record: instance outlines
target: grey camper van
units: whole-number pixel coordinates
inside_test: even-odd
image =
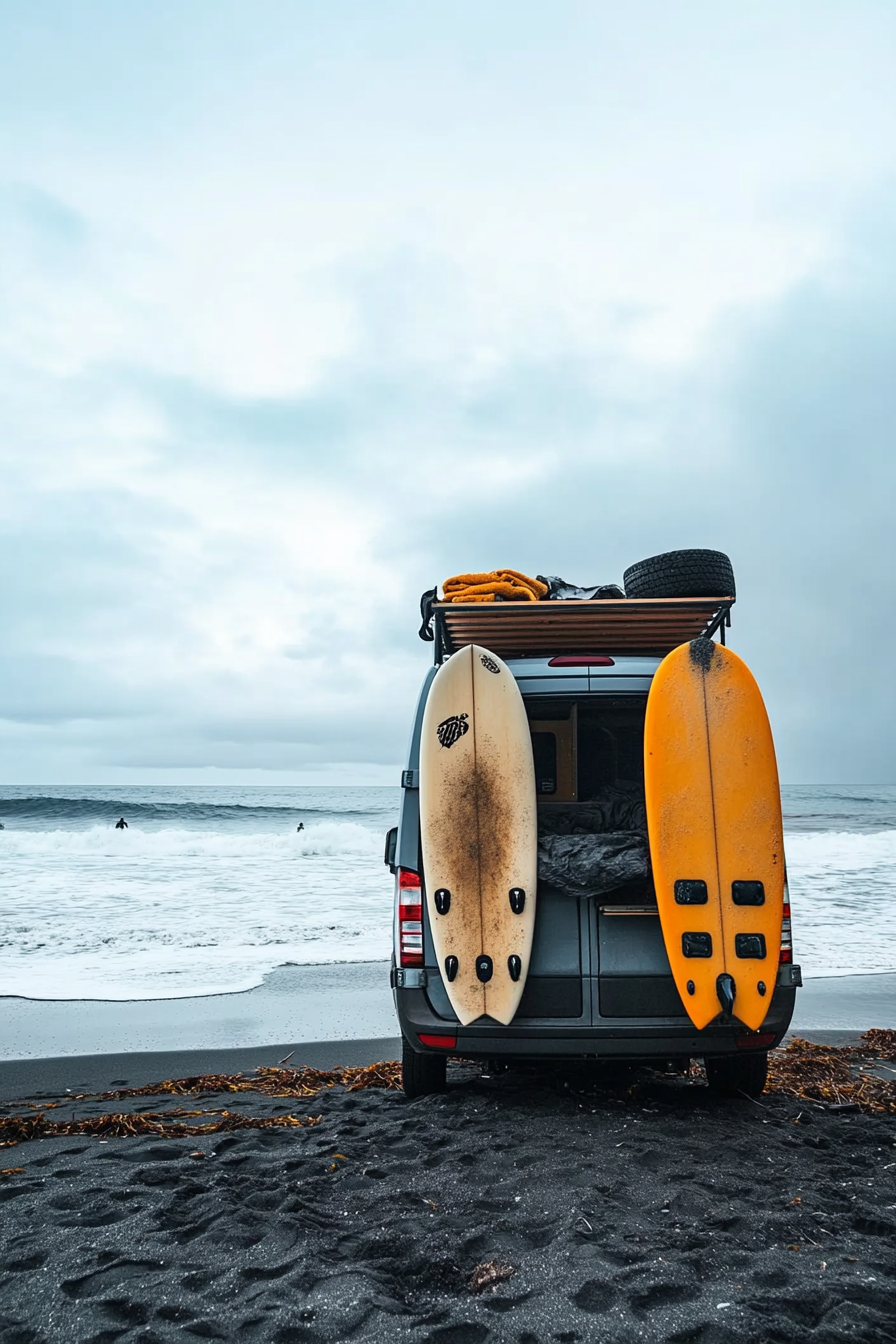
[[[465,643],[479,644],[501,655],[519,685],[532,731],[540,837],[573,831],[605,834],[612,860],[612,836],[646,834],[643,752],[644,717],[652,679],[665,653],[700,635],[724,637],[733,597],[663,597],[601,601],[433,606],[435,664],[425,677],[414,719],[397,826],[387,835],[385,859],[395,876],[394,947],[391,982],[403,1043],[404,1091],[411,1097],[443,1089],[450,1056],[501,1062],[546,1059],[670,1061],[683,1067],[694,1057],[704,1060],[709,1084],[720,1092],[759,1095],[765,1085],[768,1050],[779,1044],[791,1021],[801,969],[793,963],[789,904],[785,904],[780,959],[765,1021],[756,1033],[723,1016],[702,1030],[695,1030],[678,995],[666,952],[649,870],[632,878],[624,863],[608,862],[605,878],[583,895],[539,874],[535,933],[528,979],[519,1010],[508,1027],[484,1018],[462,1027],[451,1008],[434,951],[427,913],[418,806],[420,728],[428,692],[440,662]]]

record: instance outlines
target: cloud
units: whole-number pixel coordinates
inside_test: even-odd
[[[107,86],[98,76],[109,56],[63,14],[43,76],[36,58],[51,20],[7,21],[6,61],[32,73],[0,82],[7,132],[0,144],[0,361],[5,569],[0,743],[10,781],[333,769],[393,771],[400,761],[429,650],[416,640],[418,593],[453,572],[505,564],[585,582],[618,581],[628,562],[679,545],[717,546],[733,554],[741,593],[732,634],[767,692],[786,779],[889,779],[895,743],[887,722],[893,558],[890,522],[894,275],[888,245],[896,123],[889,92],[896,29],[887,6],[866,5],[863,25],[827,9],[757,7],[733,20],[697,4],[672,30],[661,6],[646,27],[599,6],[562,5],[548,24],[536,8],[456,11],[452,22],[389,5],[351,30],[315,10],[271,5],[268,27],[198,5],[193,18],[113,18],[107,41],[127,58]]]

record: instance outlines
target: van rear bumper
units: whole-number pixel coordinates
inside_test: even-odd
[[[666,1019],[607,1020],[603,1023],[540,1023],[532,1021],[506,1027],[490,1022],[463,1027],[434,1014],[422,988],[393,988],[396,1010],[402,1033],[415,1050],[425,1053],[457,1055],[465,1058],[594,1059],[633,1059],[701,1057],[751,1049],[770,1049],[778,1045],[789,1027],[795,1004],[796,986],[778,984],[759,1033],[751,1033],[739,1023],[716,1024],[699,1031],[682,1018]],[[434,1048],[420,1042],[420,1034],[454,1038],[454,1047]]]

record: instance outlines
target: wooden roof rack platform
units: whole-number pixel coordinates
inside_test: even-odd
[[[691,597],[658,599],[557,600],[537,602],[433,603],[436,664],[461,647],[478,643],[505,658],[584,654],[664,656],[677,646],[701,635],[709,637],[719,631],[722,644],[734,597]]]

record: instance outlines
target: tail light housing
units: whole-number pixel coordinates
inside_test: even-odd
[[[399,963],[401,967],[414,967],[423,965],[422,903],[422,892],[419,874],[399,868],[397,893],[398,903],[398,945]]]
[[[615,660],[611,657],[604,655],[569,655],[552,657],[549,661],[548,667],[615,666]]]
[[[791,909],[789,898],[789,890],[785,877],[784,892],[784,897],[779,964],[792,964],[793,960]]]

